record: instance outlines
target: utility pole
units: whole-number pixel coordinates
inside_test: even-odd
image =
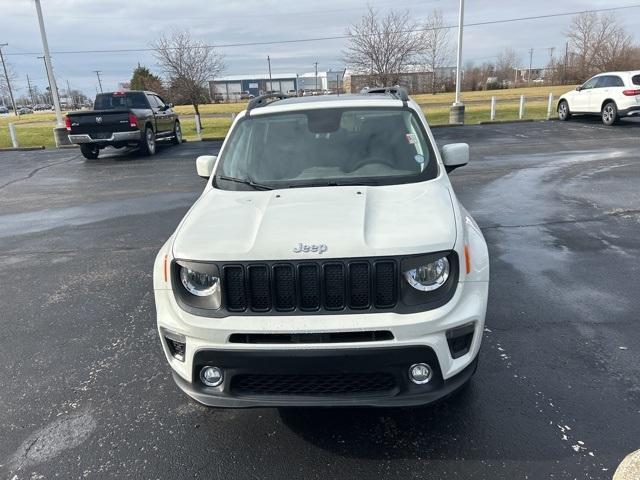
[[[9,45],[5,43],[0,45],[0,58],[3,68],[6,82],[13,108],[14,116],[18,116],[17,110],[13,94],[10,83],[10,81],[6,66],[2,52],[2,47]]]
[[[32,105],[35,105],[36,103],[35,99],[34,98],[33,90],[31,85],[29,76],[27,73],[27,77],[28,89],[29,95],[31,99]]]
[[[51,102],[53,103],[53,92],[49,75],[49,71],[47,65],[46,60],[44,56],[38,56],[37,59],[42,59],[44,64],[46,75],[48,80],[49,90],[51,98]]]
[[[34,0],[36,8],[42,41],[49,82],[56,115],[58,132],[54,131],[57,146],[64,144],[69,144],[68,137],[66,134],[66,129],[63,121],[55,78],[51,64],[50,53],[45,29],[40,0]]]
[[[528,76],[528,84],[530,87],[531,82],[532,68],[532,61],[534,49],[532,47],[529,51],[530,57],[529,69]]]
[[[270,56],[267,56],[268,63],[269,81],[270,85],[268,91],[272,91],[273,90],[272,77],[271,69]]]
[[[101,71],[95,69],[94,74],[95,72],[98,80],[100,91],[100,93],[103,93],[103,89],[101,81],[101,79],[100,75]]]
[[[315,89],[317,95],[318,87],[318,62],[316,62],[314,63],[315,69]]]
[[[569,51],[569,42],[567,41],[565,46],[565,50],[564,69],[564,74],[563,83],[565,83],[566,85],[567,79],[568,57]]]
[[[71,108],[70,107],[69,103],[71,100],[71,104],[75,104],[75,102],[72,98],[71,95],[71,91],[68,79],[66,80],[67,90],[66,94],[67,104],[67,109]]]
[[[455,101],[452,106],[450,112],[450,123],[455,124],[459,124],[464,123],[464,117],[465,107],[461,99],[462,65],[463,26],[464,22],[464,0],[460,0],[459,7],[458,43],[457,48],[456,75],[456,84]]]

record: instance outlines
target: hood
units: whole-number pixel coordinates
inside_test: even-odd
[[[452,249],[456,239],[456,227],[451,197],[446,183],[435,180],[427,183],[372,187],[356,186],[303,188],[271,191],[229,191],[210,189],[203,194],[184,219],[175,236],[173,253],[176,258],[209,261],[279,260],[378,256],[421,253]]]

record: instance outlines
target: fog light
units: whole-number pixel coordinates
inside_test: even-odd
[[[409,377],[412,382],[419,385],[428,383],[431,379],[433,375],[433,371],[429,365],[425,363],[419,363],[412,365],[409,369]]]
[[[203,383],[208,386],[213,387],[219,386],[223,381],[223,374],[221,368],[208,366],[202,368],[200,372],[200,378]]]

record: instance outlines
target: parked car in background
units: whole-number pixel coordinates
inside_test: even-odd
[[[600,115],[603,123],[608,126],[615,124],[619,118],[636,115],[640,115],[640,71],[630,71],[626,72],[609,72],[596,75],[574,90],[566,93],[560,97],[557,105],[558,119],[565,121],[577,114]]]
[[[7,107],[1,106],[0,107],[0,114],[7,114],[9,113],[9,109]]]
[[[246,100],[254,98],[256,96],[247,91],[243,91],[240,95],[240,99],[242,100]]]
[[[34,112],[31,108],[27,107],[18,107],[18,114],[20,115],[29,114],[33,114]]]
[[[181,126],[177,115],[172,109],[172,104],[167,104],[156,93],[145,91],[118,91],[98,94],[95,99],[94,110],[69,113],[64,119],[71,143],[80,145],[83,156],[88,159],[94,159],[98,157],[100,149],[110,146],[121,148],[125,146],[138,146],[144,155],[154,155],[156,150],[156,139],[170,139],[176,144],[180,144],[182,140]]]

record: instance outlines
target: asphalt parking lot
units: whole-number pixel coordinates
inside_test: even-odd
[[[439,145],[463,140],[472,146],[472,163],[451,176],[459,197],[483,229],[491,254],[491,284],[487,323],[478,372],[469,389],[440,405],[418,409],[283,409],[223,410],[204,408],[186,398],[173,383],[156,335],[151,273],[154,256],[204,186],[195,174],[195,156],[218,151],[219,144],[206,142],[162,147],[152,159],[118,151],[86,163],[77,150],[0,153],[0,384],[0,474],[5,478],[338,478],[467,479],[610,478],[624,456],[640,447],[640,261],[640,125],[629,121],[610,129],[593,120],[577,120],[434,129]]]

